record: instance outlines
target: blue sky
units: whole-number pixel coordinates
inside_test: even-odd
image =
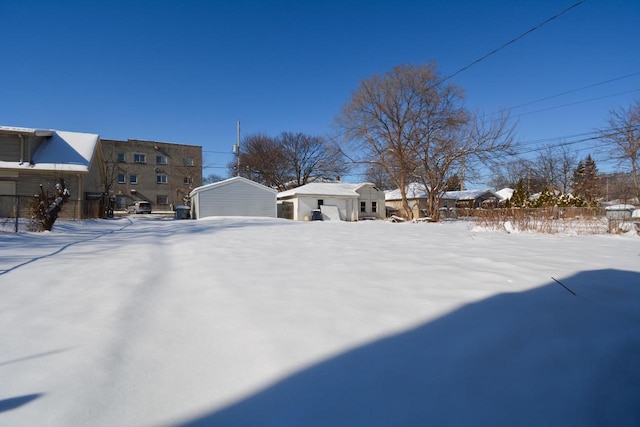
[[[286,130],[333,138],[340,134],[333,122],[360,80],[403,63],[422,64],[435,59],[443,76],[451,74],[579,1],[552,1],[402,1],[246,1],[56,1],[0,0],[2,51],[0,125],[32,127],[96,133],[111,140],[132,138],[202,145],[207,174],[226,175],[239,119],[243,135],[254,133],[278,134]],[[527,103],[510,111],[518,122],[518,138],[531,146],[572,142],[604,126],[609,109],[627,106],[640,97],[640,1],[636,0],[588,0],[451,79],[466,91],[468,108],[488,114]],[[596,141],[572,144],[582,157],[593,153],[601,170],[614,167]]]

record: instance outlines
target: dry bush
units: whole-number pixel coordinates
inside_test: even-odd
[[[585,208],[571,207],[548,207],[535,209],[523,208],[509,208],[485,210],[477,210],[474,216],[476,223],[483,227],[496,230],[507,229],[517,231],[527,231],[543,233],[580,234],[599,234],[608,232],[609,228],[603,209],[590,207]]]

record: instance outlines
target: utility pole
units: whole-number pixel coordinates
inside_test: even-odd
[[[240,121],[238,121],[237,124],[237,142],[233,147],[233,151],[235,154],[237,158],[237,163],[236,167],[237,171],[237,175],[239,178],[240,174]]]

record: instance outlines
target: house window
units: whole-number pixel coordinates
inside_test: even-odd
[[[318,199],[318,208],[319,210],[324,203],[324,200],[322,199]]]
[[[193,178],[191,177],[184,177],[183,184],[186,185],[192,185],[193,183]]]
[[[167,163],[167,156],[161,155],[157,156],[156,157],[156,164],[162,165],[166,165]]]
[[[137,176],[138,175],[131,175],[130,174],[129,179],[130,184],[136,184],[138,183]]]
[[[371,209],[372,213],[377,213],[377,203],[376,201],[372,201],[372,205]]]
[[[156,183],[161,184],[167,184],[167,176],[165,175],[156,175]]]
[[[360,212],[364,213],[365,211],[366,213],[366,203],[365,201],[361,201],[360,204]]]
[[[194,166],[194,159],[190,157],[186,157],[185,159],[184,157],[184,165],[187,166],[191,167]]]
[[[126,178],[124,174],[118,174],[117,178],[117,182],[120,184],[122,184],[126,183]]]
[[[168,203],[168,196],[166,195],[157,195],[156,198],[156,204],[159,205],[167,205]]]
[[[144,154],[135,153],[134,156],[134,163],[146,163],[146,155]]]
[[[117,161],[120,162],[124,162],[126,161],[125,154],[124,152],[118,152],[117,155]]]

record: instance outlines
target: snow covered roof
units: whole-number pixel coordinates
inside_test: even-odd
[[[442,195],[441,199],[460,200],[473,200],[487,193],[491,193],[491,195],[499,199],[502,199],[500,195],[490,189],[480,189],[478,190],[474,190],[452,191],[446,192]],[[418,199],[426,199],[428,196],[428,190],[423,184],[417,183],[412,183],[407,186],[406,194],[407,200]],[[386,192],[385,199],[389,201],[394,200],[401,200],[401,193],[399,189]]]
[[[93,157],[100,139],[97,134],[23,128],[0,127],[0,131],[15,133],[24,133],[46,137],[33,155],[31,163],[27,162],[20,164],[16,162],[0,161],[0,168],[9,169],[50,170],[69,172],[88,172]]]
[[[491,189],[479,189],[475,190],[449,191],[444,193],[441,197],[441,199],[458,200],[474,200],[488,193],[492,196],[500,199],[501,197]]]
[[[406,192],[406,196],[408,200],[417,199],[426,199],[428,196],[428,191],[426,187],[422,184],[418,183],[410,183],[407,187]],[[401,200],[402,198],[400,189],[397,189],[386,192],[385,196],[385,200]]]
[[[51,136],[54,131],[47,129],[42,129],[28,128],[18,127],[0,126],[0,132],[5,133],[22,134],[26,134],[40,136]]]
[[[246,183],[274,193],[278,192],[271,188],[265,186],[259,183],[255,182],[243,177],[233,177],[228,179],[221,181],[216,182],[202,186],[196,188],[191,191],[190,196],[192,196],[197,193],[211,189],[228,185],[235,182],[244,182]]]
[[[606,207],[605,210],[610,211],[623,211],[621,210],[631,211],[635,210],[635,206],[634,205],[626,204],[616,204],[618,205],[614,205]]]
[[[503,200],[510,199],[512,196],[515,190],[511,188],[506,187],[496,192]]]
[[[281,192],[276,196],[279,198],[284,198],[299,195],[313,195],[330,196],[353,197],[359,197],[357,190],[366,185],[374,185],[369,183],[361,183],[357,184],[347,183],[310,183],[305,185]]]

